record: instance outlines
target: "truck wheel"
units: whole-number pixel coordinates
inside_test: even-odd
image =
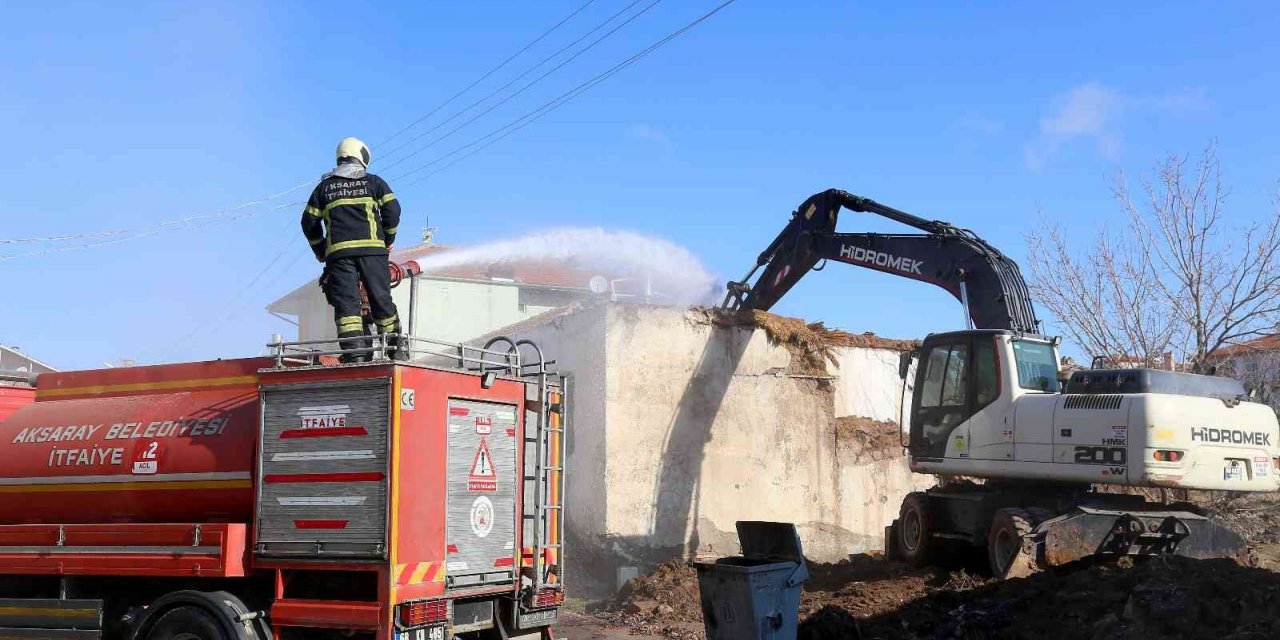
[[[933,548],[931,515],[927,496],[922,492],[913,492],[905,496],[901,505],[899,520],[896,527],[897,533],[897,549],[903,561],[913,566],[919,567],[928,564],[931,558]]]
[[[1026,577],[1039,570],[1035,555],[1034,527],[1036,518],[1026,510],[1015,508],[1005,508],[997,511],[994,516],[987,537],[988,560],[994,577],[1001,579]]]
[[[216,620],[202,609],[192,606],[179,606],[163,614],[155,623],[147,635],[147,640],[226,640]]]

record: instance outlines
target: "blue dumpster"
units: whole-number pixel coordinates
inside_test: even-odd
[[[722,558],[713,563],[696,563],[706,636],[708,640],[792,640],[796,638],[801,586],[809,578],[799,537],[793,524],[750,521],[736,522],[742,555]]]

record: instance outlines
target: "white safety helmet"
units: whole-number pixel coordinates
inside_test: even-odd
[[[349,137],[342,140],[337,147],[336,156],[339,161],[345,158],[351,158],[360,162],[363,166],[367,167],[371,159],[371,153],[367,145],[357,138],[353,137]]]

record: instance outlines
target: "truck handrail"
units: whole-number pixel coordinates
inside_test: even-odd
[[[37,373],[27,371],[0,369],[0,382],[22,383],[34,387],[36,383]]]
[[[274,341],[266,345],[275,361],[275,368],[283,368],[290,365],[314,366],[319,364],[319,356],[334,356],[367,354],[377,360],[387,359],[389,347],[394,339],[395,343],[408,350],[410,359],[426,356],[447,358],[456,362],[459,369],[477,365],[483,370],[491,369],[523,371],[518,350],[497,350],[470,345],[402,334],[378,334],[361,336],[290,341]],[[352,346],[347,346],[343,343],[356,343]]]

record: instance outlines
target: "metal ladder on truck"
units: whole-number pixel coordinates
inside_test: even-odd
[[[524,442],[526,459],[535,461],[532,469],[527,465],[523,476],[522,553],[522,575],[530,581],[522,605],[533,610],[559,606],[564,603],[563,502],[565,478],[565,436],[567,425],[567,376],[553,370],[554,361],[547,361],[536,344],[528,340],[513,341],[504,337],[497,337],[484,346],[485,351],[493,350],[495,343],[507,342],[515,356],[520,377],[534,380],[536,384],[527,386]],[[519,353],[522,348],[533,350],[535,358],[527,360]]]

